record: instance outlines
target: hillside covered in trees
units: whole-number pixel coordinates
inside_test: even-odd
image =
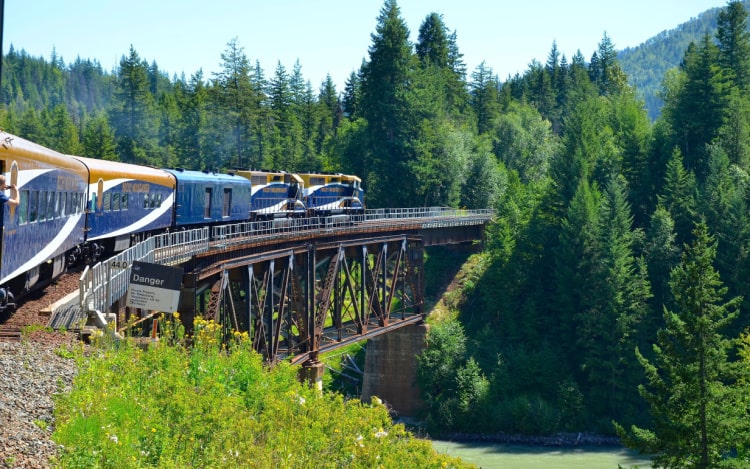
[[[673,29],[662,32],[636,47],[627,48],[618,52],[618,60],[628,77],[628,82],[637,89],[639,96],[643,97],[651,119],[655,120],[659,115],[664,102],[661,92],[663,80],[667,71],[672,68],[679,66],[683,58],[685,51],[691,42],[699,43],[704,35],[715,36],[717,29],[717,17],[722,8],[713,8],[702,13]],[[750,9],[750,1],[744,0],[742,2],[746,9]]]
[[[62,152],[157,166],[179,166],[193,169],[251,167],[352,172],[363,177],[368,207],[439,205],[474,208],[495,207],[498,216],[488,231],[488,241],[454,319],[435,326],[421,361],[421,384],[427,405],[426,420],[433,431],[542,434],[563,431],[613,432],[613,419],[626,433],[632,424],[655,431],[629,434],[652,452],[669,451],[658,444],[672,421],[658,413],[660,400],[679,387],[681,404],[703,416],[704,449],[746,456],[750,441],[747,425],[748,397],[748,350],[736,345],[750,325],[748,282],[750,268],[750,44],[747,10],[742,2],[731,2],[716,15],[716,35],[703,35],[685,47],[677,67],[665,72],[662,114],[653,122],[619,61],[612,39],[605,34],[592,57],[561,55],[554,44],[546,61],[503,83],[483,64],[468,73],[449,19],[429,12],[419,26],[418,40],[412,44],[396,0],[385,0],[372,39],[368,59],[339,92],[328,79],[316,91],[297,66],[290,72],[280,65],[270,75],[251,62],[235,39],[223,51],[224,70],[211,77],[169,78],[130,49],[113,75],[103,71],[96,61],[48,62],[14,50],[4,58],[0,124],[9,131]],[[728,406],[741,413],[731,428],[704,425],[726,415]],[[731,404],[713,405],[731,393]],[[731,449],[725,447],[728,433],[734,435]]]

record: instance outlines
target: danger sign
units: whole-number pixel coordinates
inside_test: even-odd
[[[180,292],[183,273],[183,269],[155,264],[133,261],[129,279],[129,287],[125,304],[130,307],[167,312],[176,312],[179,302]]]

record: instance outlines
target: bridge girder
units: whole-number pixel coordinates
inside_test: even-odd
[[[423,320],[423,244],[421,238],[406,235],[319,244],[309,243],[302,247],[246,256],[223,263],[220,270],[214,266],[212,275],[201,278],[200,273],[193,274],[193,282],[187,282],[182,297],[186,298],[179,310],[194,308],[182,317],[191,319],[196,314],[219,321],[225,328],[249,333],[254,347],[269,362],[291,357],[293,362],[315,361],[321,352],[388,331],[392,328]]]

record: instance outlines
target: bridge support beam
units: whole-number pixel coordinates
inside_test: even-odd
[[[423,299],[422,238],[403,235],[320,244],[310,243],[286,249],[238,257],[211,267],[209,274],[193,273],[182,292],[193,297],[182,301],[181,312],[187,320],[197,314],[222,323],[226,328],[248,332],[254,347],[269,363],[292,356],[295,363],[317,362],[319,353],[386,332],[402,325],[422,321]],[[182,309],[193,307],[192,311]]]

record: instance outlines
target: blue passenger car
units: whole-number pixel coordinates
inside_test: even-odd
[[[175,219],[174,223],[176,227],[186,227],[192,225],[202,225],[223,222],[238,222],[247,220],[249,216],[251,189],[251,182],[246,178],[231,174],[174,169],[167,171],[175,176],[177,183],[175,206]]]
[[[85,165],[89,173],[89,191],[87,211],[87,244],[101,246],[106,253],[118,252],[128,248],[132,240],[137,240],[139,236],[163,231],[172,225],[175,183],[174,175],[160,169],[110,161],[73,156]]]
[[[7,291],[18,293],[31,290],[37,284],[42,285],[60,275],[66,267],[67,254],[84,240],[84,202],[88,179],[86,168],[77,160],[5,132],[0,132],[0,166],[8,185],[15,184],[20,192],[20,205],[12,207],[5,203],[0,209],[3,213],[3,233],[0,260],[0,294],[3,304],[10,296]]]

